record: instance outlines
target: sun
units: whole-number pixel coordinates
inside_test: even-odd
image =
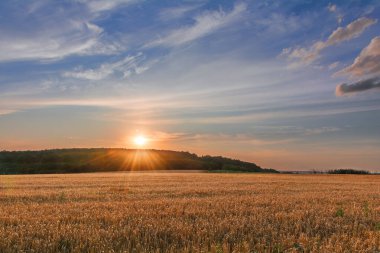
[[[133,140],[136,145],[141,147],[145,145],[147,143],[147,139],[146,137],[142,135],[137,135],[139,136],[135,136]]]

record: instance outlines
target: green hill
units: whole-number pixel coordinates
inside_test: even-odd
[[[36,151],[0,151],[0,174],[24,174],[47,173],[69,173],[92,172],[119,171],[163,170],[196,170],[219,171],[235,171],[276,173],[277,171],[270,169],[264,169],[252,163],[222,157],[204,156],[200,156],[187,152],[160,150],[116,149],[99,148],[94,149],[60,149]]]

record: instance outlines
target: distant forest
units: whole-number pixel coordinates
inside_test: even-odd
[[[183,152],[160,150],[117,149],[95,148],[97,149],[61,149],[37,151],[0,151],[0,174],[27,174],[50,173],[71,173],[94,172],[121,171],[163,170],[196,170],[219,171],[254,172],[277,173],[279,172],[272,169],[264,169],[253,163],[236,160],[218,156],[200,156],[187,152]]]
[[[330,170],[326,173],[331,174],[359,174],[363,175],[370,174],[370,172],[368,171],[362,170],[346,169],[337,169],[335,170]]]

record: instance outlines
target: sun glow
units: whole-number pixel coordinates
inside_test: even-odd
[[[144,146],[147,142],[147,138],[145,136],[139,135],[137,136],[135,136],[133,140],[136,145],[140,147]]]

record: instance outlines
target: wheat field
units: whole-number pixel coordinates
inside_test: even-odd
[[[90,174],[0,176],[0,252],[378,252],[380,248],[380,176],[319,175],[236,174],[200,173],[94,173]]]

